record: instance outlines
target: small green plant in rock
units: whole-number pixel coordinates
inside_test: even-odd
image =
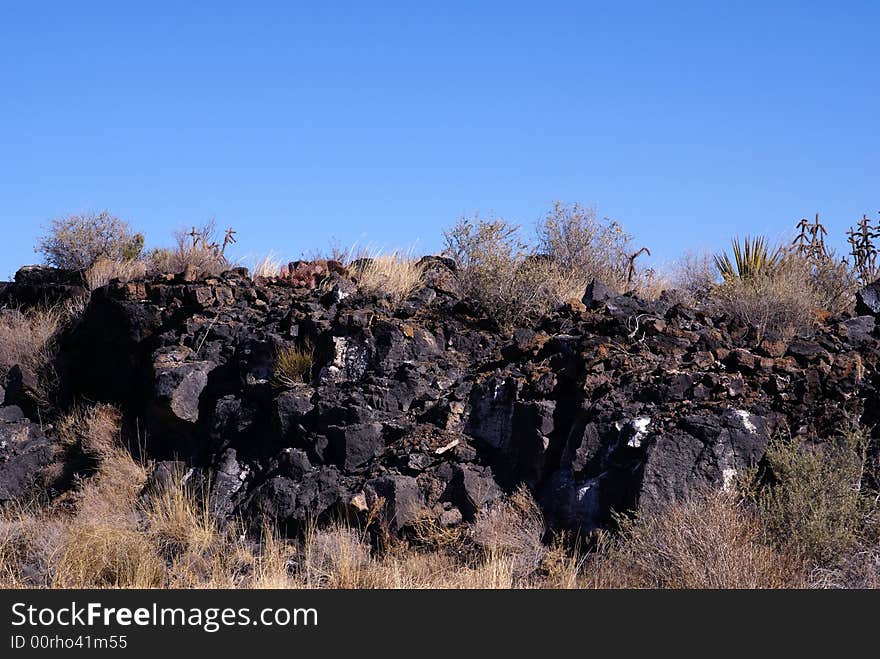
[[[293,386],[297,384],[307,382],[311,377],[311,372],[314,361],[314,348],[308,341],[301,345],[285,345],[277,348],[275,358],[275,382],[281,386]]]

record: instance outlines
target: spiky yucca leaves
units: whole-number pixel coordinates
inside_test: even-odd
[[[770,248],[764,236],[754,237],[746,236],[741,242],[737,237],[732,240],[733,261],[727,253],[716,254],[714,258],[715,264],[724,281],[741,280],[750,280],[760,276],[771,275],[783,258],[783,251],[778,247]]]

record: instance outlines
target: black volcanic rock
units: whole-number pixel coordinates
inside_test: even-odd
[[[864,315],[877,315],[880,311],[880,281],[876,281],[860,289],[856,294],[856,313]]]
[[[41,472],[51,461],[53,457],[52,444],[37,424],[27,419],[19,408],[14,406],[0,407],[0,504],[13,500],[24,500],[34,493],[40,482]]]
[[[292,532],[310,521],[340,514],[364,515],[381,500],[391,529],[405,533],[414,520],[427,514],[443,525],[474,519],[480,509],[523,483],[533,490],[550,524],[588,528],[607,523],[612,510],[653,509],[706,488],[729,488],[738,475],[760,463],[770,437],[784,428],[796,434],[830,436],[854,417],[871,426],[880,422],[877,369],[880,352],[873,312],[834,318],[794,341],[768,334],[758,346],[707,308],[690,308],[667,296],[653,302],[616,294],[594,280],[579,304],[570,302],[533,325],[502,336],[460,291],[453,262],[426,256],[422,286],[398,304],[356,291],[346,270],[323,273],[327,286],[312,286],[310,277],[250,280],[240,268],[214,277],[162,277],[110,285],[94,291],[82,316],[61,339],[57,366],[63,407],[87,400],[118,405],[128,425],[146,432],[146,456],[167,468],[184,469],[193,488],[209,491],[212,510],[222,519],[243,517],[257,530],[266,516]],[[0,433],[27,433],[32,441],[0,456],[0,480],[14,497],[35,480],[52,441],[20,417]],[[284,346],[307,348],[313,362],[300,383],[277,377],[275,357]],[[14,376],[3,383],[6,399],[26,406],[29,397]],[[68,275],[44,273],[46,287],[53,292]]]

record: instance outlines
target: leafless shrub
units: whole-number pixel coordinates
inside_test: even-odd
[[[570,273],[586,284],[595,278],[621,293],[636,287],[638,283],[635,261],[647,249],[636,250],[631,247],[632,238],[618,222],[608,219],[598,220],[595,209],[582,207],[578,204],[568,205],[556,201],[553,208],[538,224],[538,247],[541,252],[548,255],[564,272]]]
[[[673,265],[672,285],[675,289],[683,291],[694,301],[699,301],[707,298],[718,283],[718,274],[711,254],[704,252],[687,252]]]
[[[810,281],[813,292],[812,300],[814,307],[825,309],[834,314],[842,313],[853,308],[855,298],[855,294],[860,287],[859,278],[856,271],[843,259],[836,257],[833,252],[829,252],[824,258],[807,258],[806,268],[809,272]]]
[[[446,243],[444,253],[456,261],[461,285],[465,295],[477,302],[486,313],[504,328],[527,324],[539,318],[561,301],[560,285],[568,280],[550,258],[533,255],[527,244],[520,239],[519,227],[498,219],[485,220],[475,217],[471,219],[463,218],[456,226],[444,233]],[[568,294],[579,289],[581,295],[586,284],[581,280],[575,281],[573,289],[569,279]]]
[[[487,555],[494,558],[503,557],[509,560],[514,579],[525,578],[535,573],[541,565],[547,549],[542,540],[545,530],[544,518],[537,504],[531,494],[525,487],[521,487],[508,497],[480,512],[474,524],[472,535],[474,542]]]
[[[134,233],[128,223],[110,214],[105,210],[97,214],[72,215],[53,220],[46,234],[39,239],[36,251],[43,254],[48,264],[59,268],[81,270],[90,266],[100,257],[122,261],[136,259],[142,250],[144,242],[143,234]]]
[[[797,587],[802,584],[800,566],[794,558],[767,545],[764,541],[763,529],[758,519],[737,503],[731,494],[717,492],[701,497],[673,503],[660,511],[619,518],[620,530],[618,536],[600,535],[598,548],[586,564],[586,583],[594,587],[615,588],[777,588]]]
[[[860,547],[848,555],[840,558],[835,566],[818,566],[811,572],[809,580],[811,588],[832,589],[880,589],[880,546],[876,545],[865,547]]]

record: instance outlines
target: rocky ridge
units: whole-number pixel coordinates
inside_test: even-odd
[[[613,293],[598,282],[534,326],[505,334],[459,293],[454,264],[437,256],[424,258],[424,284],[401,304],[362,295],[345,269],[291,264],[286,278],[252,280],[242,268],[212,278],[190,274],[110,284],[93,292],[80,318],[62,337],[56,367],[60,384],[57,410],[84,400],[117,404],[157,465],[156,478],[176,468],[210,494],[211,506],[220,517],[242,516],[258,527],[267,516],[293,534],[308,521],[340,514],[363,515],[380,501],[393,531],[401,532],[425,515],[446,526],[472,519],[478,510],[523,482],[532,490],[552,524],[590,529],[607,523],[611,510],[652,509],[701,489],[730,487],[743,471],[758,464],[775,432],[822,438],[854,424],[872,427],[877,421],[878,329],[870,290],[860,296],[857,315],[823,318],[812,335],[788,340],[770,334],[757,341],[754,332],[682,302],[673,291],[652,302]],[[54,458],[52,428],[30,385],[35,376],[23,364],[8,371],[0,397],[0,501],[18,498],[40,483],[40,470]],[[17,306],[87,295],[70,273],[34,267],[0,288],[0,304]],[[291,344],[312,350],[313,364],[305,383],[279,380],[275,365],[278,350]]]

